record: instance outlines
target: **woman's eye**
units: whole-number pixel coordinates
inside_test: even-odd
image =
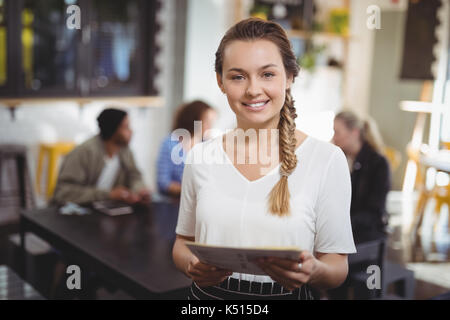
[[[236,76],[232,76],[232,80],[241,80],[245,78],[241,75],[234,75]]]
[[[264,77],[266,78],[270,78],[274,76],[274,74],[269,72],[265,72],[267,73],[264,73]]]

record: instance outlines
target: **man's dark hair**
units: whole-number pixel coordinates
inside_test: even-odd
[[[123,120],[127,114],[125,111],[117,109],[112,108],[108,108],[103,110],[97,118],[98,123],[100,131],[100,135],[103,140],[107,140],[111,138],[117,130]]]

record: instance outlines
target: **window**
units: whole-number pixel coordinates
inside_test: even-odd
[[[157,49],[154,40],[157,29],[156,12],[159,7],[158,0],[124,0],[120,1],[102,0],[0,0],[0,96],[72,96],[157,95],[153,86],[154,74],[154,53]],[[81,29],[71,29],[67,27],[67,20],[70,16],[66,9],[73,4],[79,6],[81,18]],[[13,24],[10,31],[6,31],[8,20]],[[8,71],[17,76],[8,79]],[[5,4],[10,7],[5,15]],[[2,84],[9,89],[2,90]]]
[[[77,63],[77,46],[78,38],[76,29],[70,30],[66,26],[65,2],[60,0],[25,0],[24,5],[21,11],[21,73],[20,86],[26,92],[45,92],[52,93],[62,92],[75,94],[76,88],[75,76]]]

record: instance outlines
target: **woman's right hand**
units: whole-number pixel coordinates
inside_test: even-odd
[[[198,286],[203,287],[218,285],[225,280],[232,275],[232,272],[222,269],[200,262],[198,258],[193,255],[186,269],[186,273]]]

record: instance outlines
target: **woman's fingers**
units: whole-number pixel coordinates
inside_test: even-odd
[[[206,284],[215,285],[221,282],[225,279],[232,274],[232,272],[215,267],[201,262],[197,259],[193,259],[190,263],[188,267],[188,273],[194,281],[200,285],[206,286]]]
[[[269,268],[263,267],[263,270],[275,281],[281,285],[286,289],[290,291],[294,290],[300,286],[294,283],[282,277],[281,277],[271,269]]]
[[[277,266],[283,269],[288,270],[295,272],[298,272],[299,270],[298,266],[299,262],[291,260],[286,259],[274,258],[269,258],[267,261],[268,264],[272,264]]]
[[[275,274],[280,278],[287,282],[292,283],[296,285],[296,287],[303,285],[306,282],[307,278],[303,274],[287,270],[282,268],[277,265],[273,264],[266,265],[268,270],[272,270],[270,271]]]
[[[287,282],[286,282],[269,268],[268,268],[265,266],[261,266],[261,267],[272,279],[288,289],[289,289],[288,286]]]
[[[207,272],[212,271],[223,271],[227,272],[228,270],[223,269],[204,263],[201,262],[197,260],[194,262],[190,261],[194,268]]]
[[[285,269],[274,264],[268,263],[261,263],[260,266],[272,279],[279,283],[284,287],[289,290],[293,290],[300,287],[305,283],[306,283],[308,279],[305,275]]]
[[[283,269],[288,270],[293,272],[302,273],[309,275],[311,272],[311,266],[309,261],[307,260],[302,260],[302,262],[290,260],[288,259],[272,258],[268,258],[267,262],[266,263],[270,264],[275,265]]]
[[[214,267],[211,268],[197,265],[193,266],[191,270],[197,274],[201,274],[209,277],[213,277],[218,278],[216,277],[221,277],[232,274],[233,273],[227,270],[221,269]]]
[[[198,262],[200,263],[193,264],[193,268],[204,272],[215,271],[217,270],[217,268],[213,266],[205,264]]]

